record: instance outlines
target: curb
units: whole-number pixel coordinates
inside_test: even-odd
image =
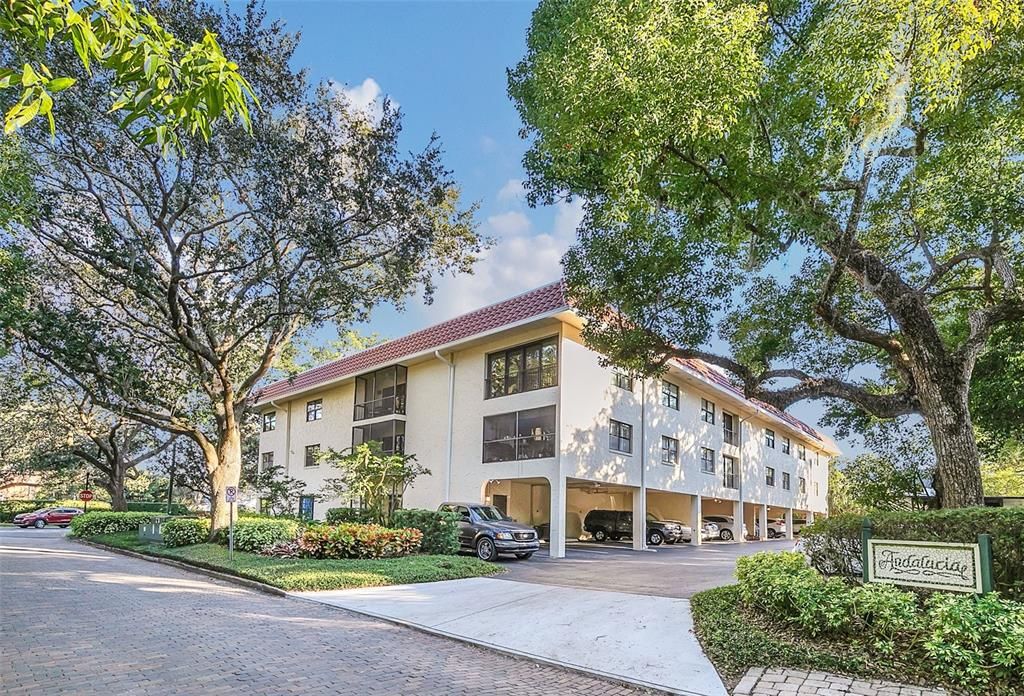
[[[202,566],[178,561],[158,556],[112,546],[92,541],[70,536],[66,538],[76,543],[92,547],[145,561],[155,562],[182,570],[195,573],[250,589],[280,597],[290,597],[286,591],[257,581],[231,574],[213,570]]]

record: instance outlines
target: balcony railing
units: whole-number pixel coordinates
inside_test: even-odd
[[[406,413],[406,400],[404,395],[394,395],[362,403],[355,404],[354,411],[353,420],[358,421],[388,415],[398,414],[403,415]]]

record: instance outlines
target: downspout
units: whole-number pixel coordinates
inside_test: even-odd
[[[646,470],[647,462],[646,439],[646,402],[647,398],[646,389],[646,379],[641,377],[641,418],[640,441],[640,490],[641,508],[640,513],[642,517],[640,524],[642,539],[640,546],[641,550],[647,550],[647,536],[646,521],[647,509]]]
[[[453,360],[449,358],[445,358],[438,350],[434,350],[434,356],[449,367],[448,393],[448,412],[447,445],[445,469],[445,488],[444,501],[451,501],[451,496],[452,463],[453,457],[453,435],[454,413],[454,393],[455,365]]]
[[[290,442],[291,438],[290,415],[290,402],[289,404],[289,408],[285,413],[285,452],[284,471],[286,476],[290,476]],[[282,410],[273,399],[268,402],[275,410],[275,412]]]

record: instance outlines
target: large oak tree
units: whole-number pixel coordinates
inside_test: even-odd
[[[408,156],[400,148],[401,116],[386,103],[379,118],[355,110],[332,84],[309,85],[303,72],[289,65],[298,39],[251,5],[243,15],[221,14],[193,2],[168,2],[149,7],[161,25],[187,44],[213,32],[250,84],[262,107],[252,114],[251,133],[239,122],[216,121],[208,136],[179,133],[180,149],[170,152],[137,136],[150,125],[144,117],[129,124],[98,105],[111,90],[111,75],[97,72],[55,105],[57,138],[37,123],[26,126],[21,136],[30,168],[32,209],[5,216],[6,255],[0,253],[0,320],[12,336],[109,412],[186,437],[202,452],[213,498],[213,530],[228,523],[223,490],[239,483],[242,441],[240,423],[250,398],[292,337],[332,321],[342,324],[362,318],[379,302],[400,303],[419,286],[429,293],[435,272],[467,270],[478,245],[471,210],[459,209],[457,186],[444,166],[436,138]],[[53,70],[72,75],[82,70],[73,52],[52,44],[45,61]]]
[[[967,397],[974,365],[995,327],[1024,319],[1021,274],[1024,264],[1024,33],[1020,0],[775,0],[752,2],[741,0],[546,0],[534,14],[525,59],[510,72],[510,89],[532,143],[525,159],[533,202],[574,194],[590,201],[578,243],[564,260],[568,284],[588,322],[586,338],[615,361],[638,370],[657,371],[672,357],[703,359],[728,372],[747,394],[784,409],[804,399],[840,399],[877,418],[919,414],[928,426],[938,462],[937,489],[943,507],[981,504],[979,461]]]

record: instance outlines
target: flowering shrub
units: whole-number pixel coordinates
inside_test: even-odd
[[[389,558],[409,555],[419,550],[423,537],[423,533],[416,529],[390,529],[377,525],[349,524],[309,526],[302,534],[300,541],[304,554],[309,557],[337,559],[342,558]]]
[[[161,535],[164,545],[168,547],[176,547],[192,545],[202,543],[208,540],[210,529],[210,521],[206,518],[181,518],[169,520],[161,525]]]
[[[287,541],[282,541],[266,546],[259,550],[259,555],[281,558],[287,558],[291,559],[298,558],[302,558],[304,554],[300,542],[296,540],[289,540]]]

